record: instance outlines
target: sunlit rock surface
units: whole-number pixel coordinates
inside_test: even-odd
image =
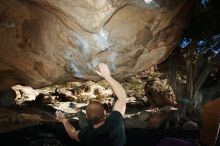
[[[116,79],[122,79],[146,68],[153,64],[157,64],[164,60],[174,48],[181,36],[195,4],[195,0],[178,0],[174,1],[170,0],[163,1],[145,0],[81,0],[77,1],[67,0],[63,1],[45,0],[0,0],[0,77],[0,90],[2,91],[7,89],[11,86],[18,83],[36,88],[67,81],[74,81],[79,78],[97,80],[100,78],[94,72],[100,62],[107,63]]]
[[[91,81],[81,82],[70,82],[63,84],[51,86],[39,89],[32,89],[31,87],[18,85],[11,87],[16,94],[16,97],[13,103],[9,102],[11,104],[10,108],[1,106],[1,101],[0,104],[0,133],[6,132],[35,125],[46,123],[51,123],[58,122],[55,118],[55,111],[58,110],[65,112],[65,116],[70,120],[77,120],[76,111],[74,107],[78,107],[84,112],[87,105],[91,100],[97,100],[102,103],[108,115],[112,110],[115,97],[111,88],[106,81],[103,80],[97,83]],[[164,124],[171,115],[176,112],[177,108],[174,106],[168,106],[166,100],[169,99],[170,91],[164,90],[169,88],[169,84],[161,84],[160,88],[153,86],[146,91],[153,90],[159,100],[164,105],[159,107],[151,102],[155,95],[146,93],[144,89],[147,83],[150,81],[154,83],[158,83],[158,80],[153,80],[154,77],[156,79],[161,78],[161,82],[164,80],[160,77],[157,72],[145,71],[138,75],[133,76],[122,82],[122,86],[124,87],[127,94],[127,104],[126,113],[124,119],[125,128],[157,128]],[[175,99],[175,95],[171,98]],[[1,100],[5,102],[7,100]]]

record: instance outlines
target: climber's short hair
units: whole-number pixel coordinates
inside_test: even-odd
[[[90,101],[90,102],[86,108],[86,114],[87,118],[91,123],[92,124],[96,124],[104,120],[105,118],[105,114],[103,105],[100,102],[96,101]]]

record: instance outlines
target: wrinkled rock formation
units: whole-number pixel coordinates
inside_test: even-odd
[[[79,78],[96,80],[100,78],[95,74],[94,70],[100,62],[104,62],[108,64],[112,72],[116,78],[121,79],[149,67],[150,65],[159,63],[165,59],[173,49],[183,32],[183,30],[195,4],[195,0],[168,0],[164,1],[158,0],[83,0],[76,1],[68,0],[63,1],[45,0],[0,0],[0,77],[0,90],[2,91],[7,89],[11,86],[18,83],[36,88],[67,81],[73,81]]]

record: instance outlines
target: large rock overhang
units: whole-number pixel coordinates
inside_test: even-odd
[[[181,37],[195,5],[197,0],[168,0],[164,1],[160,0],[83,0],[76,1],[68,0],[63,1],[45,0],[0,0],[0,77],[0,91],[9,89],[12,85],[19,84],[28,85],[36,88],[68,81],[75,81],[79,79],[86,79],[97,80],[101,79],[95,73],[98,63],[103,62],[109,66],[114,77],[118,79],[122,79],[145,69],[154,64],[158,64],[167,58],[170,53],[175,47]]]

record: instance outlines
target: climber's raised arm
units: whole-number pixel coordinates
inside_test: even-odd
[[[99,66],[99,71],[96,71],[98,75],[99,75],[105,79],[110,85],[112,87],[113,91],[117,97],[118,98],[113,107],[113,111],[118,111],[123,115],[125,114],[126,106],[126,98],[127,96],[124,89],[121,84],[117,81],[111,76],[110,71],[107,65],[103,63],[100,63]]]

